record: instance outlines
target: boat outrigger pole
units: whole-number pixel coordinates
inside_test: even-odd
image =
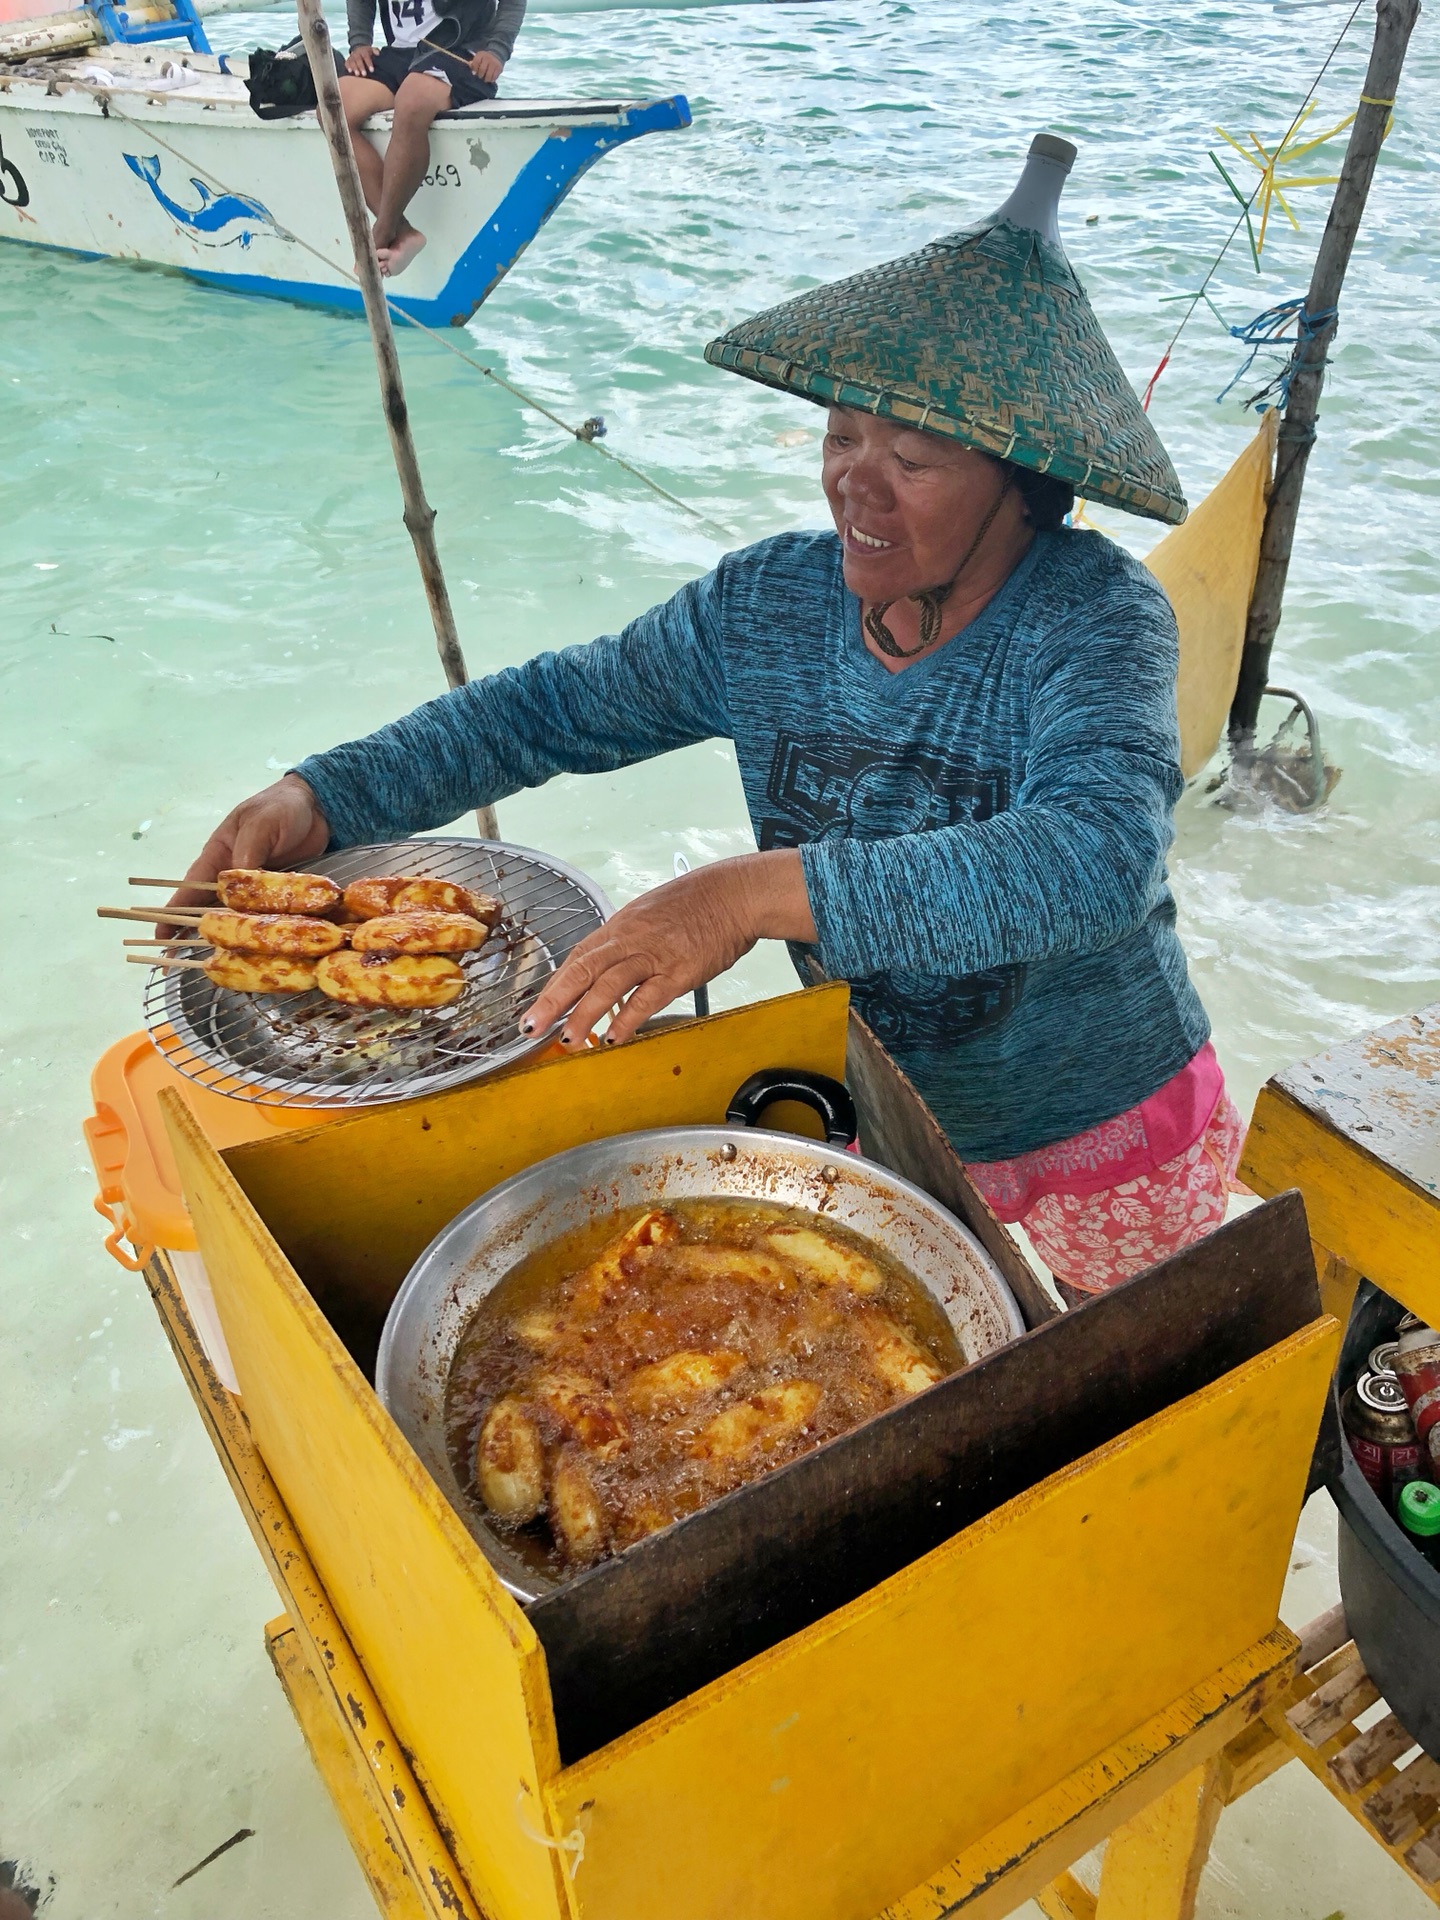
[[[298,19],[317,91],[317,116],[327,139],[351,243],[376,359],[383,408],[404,502],[404,522],[412,539],[434,627],[438,651],[450,689],[465,685],[469,678],[434,534],[435,512],[426,499],[409,423],[394,335],[373,242],[370,221],[341,103],[332,42],[319,0],[298,0]],[[477,808],[477,828],[482,839],[495,840],[500,836],[493,807]]]
[[[1340,293],[1397,92],[1408,43],[1420,12],[1419,0],[1377,0],[1375,35],[1366,76],[1326,228],[1319,247],[1291,361],[1289,391],[1278,436],[1275,479],[1270,494],[1235,695],[1229,719],[1232,780],[1243,781],[1256,756],[1255,738],[1261,701],[1266,691],[1271,652],[1280,616],[1306,466],[1316,435],[1316,420],[1328,349],[1336,333]],[[1312,731],[1311,806],[1325,797],[1328,779]]]

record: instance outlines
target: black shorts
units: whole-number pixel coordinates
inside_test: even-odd
[[[377,51],[371,77],[393,93],[397,93],[402,82],[411,72],[432,75],[446,81],[451,89],[451,108],[457,108],[493,98],[497,90],[494,83],[481,80],[471,70],[465,57],[426,46],[410,47],[386,46]]]

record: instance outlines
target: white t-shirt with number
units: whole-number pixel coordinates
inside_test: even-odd
[[[431,32],[439,16],[439,10],[431,0],[386,0],[393,36],[391,43],[398,47],[416,47],[422,39],[431,37]]]

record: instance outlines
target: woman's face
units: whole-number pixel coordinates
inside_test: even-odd
[[[824,443],[822,483],[844,551],[844,579],[849,590],[868,603],[889,602],[945,584],[953,578],[1004,483],[999,463],[969,448],[847,408],[831,406]]]

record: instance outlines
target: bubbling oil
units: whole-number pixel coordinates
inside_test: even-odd
[[[956,1334],[937,1303],[889,1253],[850,1229],[804,1210],[753,1200],[680,1200],[662,1210],[631,1209],[591,1222],[527,1256],[484,1298],[461,1335],[446,1386],[446,1438],[457,1477],[520,1559],[536,1571],[562,1576],[620,1549],[895,1405],[966,1362]]]

